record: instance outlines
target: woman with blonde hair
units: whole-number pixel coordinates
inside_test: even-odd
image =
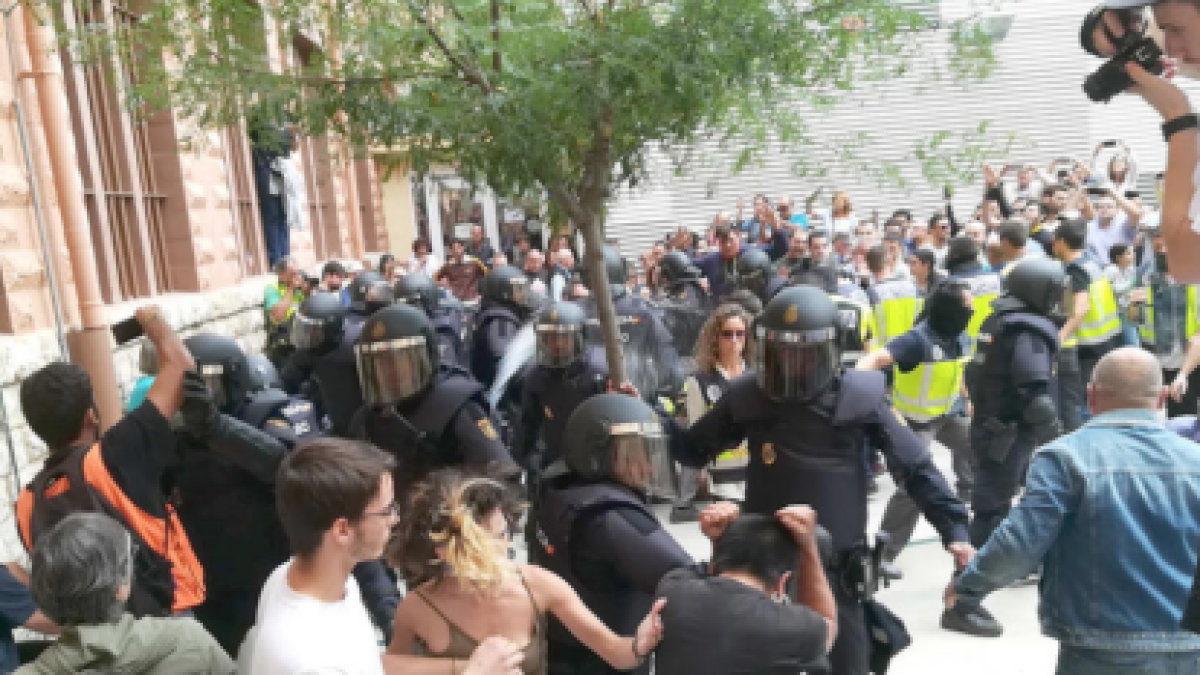
[[[522,508],[509,487],[493,477],[469,476],[454,468],[436,471],[413,489],[385,554],[390,564],[400,569],[412,591],[396,611],[393,636],[387,652],[403,659],[406,673],[460,673],[477,645],[494,635],[524,645],[523,675],[546,675],[548,668],[546,613],[552,614],[582,643],[606,661],[613,669],[629,670],[638,666],[663,638],[659,614],[665,601],[659,599],[631,639],[617,636],[587,608],[569,584],[552,572],[533,566],[511,562],[510,536]]]
[[[753,359],[753,343],[750,333],[752,317],[741,305],[727,303],[719,306],[708,319],[702,328],[695,347],[696,371],[685,381],[686,411],[689,424],[693,424],[710,409],[725,392],[730,381],[746,373],[746,363]],[[748,449],[744,443],[739,447],[721,454],[707,468],[711,493],[728,499],[743,500],[745,472],[748,461]],[[680,501],[672,508],[671,521],[676,523],[698,520],[698,510],[694,503],[701,481],[700,471],[682,467],[680,475]]]

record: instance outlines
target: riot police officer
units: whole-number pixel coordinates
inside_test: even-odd
[[[313,378],[318,389],[322,412],[328,416],[332,434],[343,437],[351,437],[350,425],[355,413],[363,406],[363,396],[355,368],[354,347],[365,323],[372,314],[392,304],[395,295],[391,285],[374,272],[367,271],[359,274],[350,286],[351,307],[345,319],[341,339],[336,348],[316,361],[313,371]]]
[[[604,261],[610,287],[606,289],[592,289],[592,293],[608,292],[612,296],[623,347],[624,366],[627,377],[642,395],[650,400],[663,393],[672,399],[683,383],[682,369],[672,337],[665,327],[660,310],[648,301],[629,293],[626,286],[626,264],[614,247],[605,246]],[[579,303],[587,318],[585,336],[591,358],[594,362],[608,364],[604,354],[604,342],[594,298],[585,298]]]
[[[691,261],[683,252],[671,251],[660,260],[657,266],[662,294],[659,300],[665,326],[674,339],[674,344],[677,354],[687,362],[685,367],[691,365],[691,356],[704,323],[712,309],[712,303],[709,294],[700,281],[701,271],[692,265]]]
[[[464,367],[469,367],[465,339],[468,333],[465,316],[460,307],[454,307],[442,300],[441,290],[431,278],[423,272],[414,272],[401,276],[396,282],[394,288],[396,301],[417,307],[426,313],[434,327],[438,342],[440,357],[443,363],[455,364]]]
[[[577,406],[592,396],[608,391],[608,371],[602,364],[589,360],[584,341],[585,314],[574,302],[554,302],[535,316],[534,325],[537,342],[535,360],[525,372],[520,405],[521,417],[512,454],[527,470],[536,473],[560,458],[564,446],[563,435],[567,421]],[[538,452],[539,440],[544,452]]]
[[[986,270],[979,261],[979,245],[973,240],[966,237],[956,237],[949,242],[946,263],[949,274],[946,281],[965,283],[969,289],[973,300],[973,314],[966,333],[973,343],[977,339],[981,325],[991,313],[991,304],[1003,293],[1003,280],[999,274]]]
[[[789,504],[810,504],[817,512],[821,523],[831,534],[839,563],[835,566],[833,589],[838,601],[838,637],[830,656],[832,671],[844,675],[860,675],[868,672],[869,635],[862,604],[874,589],[861,575],[872,555],[866,544],[868,478],[864,449],[875,446],[884,453],[898,485],[903,486],[938,532],[961,565],[974,553],[967,541],[967,510],[949,489],[920,439],[891,412],[883,373],[841,370],[838,337],[840,323],[836,304],[820,289],[803,286],[782,290],[755,321],[756,350],[754,372],[735,379],[713,408],[688,430],[679,460],[698,467],[747,438],[750,452],[744,512],[770,514]]]
[[[1052,394],[1059,330],[1056,321],[1063,321],[1061,310],[1069,285],[1064,269],[1058,262],[1045,258],[1022,260],[1006,278],[1006,292],[992,304],[993,312],[981,327],[975,355],[965,372],[974,408],[970,434],[978,465],[972,499],[974,519],[971,525],[971,544],[981,547],[1008,513],[1012,500],[1020,487],[1027,462],[1035,448],[1056,438],[1061,432],[1057,406]]]
[[[294,316],[290,339],[295,349],[284,364],[280,373],[284,391],[294,395],[301,395],[313,400],[318,392],[305,389],[318,361],[335,350],[342,340],[347,311],[343,304],[339,293],[327,292],[318,292],[306,299]]]
[[[745,248],[739,254],[736,267],[737,275],[733,283],[734,288],[749,290],[765,303],[767,299],[767,292],[769,281],[777,276],[772,273],[772,263],[768,254],[762,250],[755,248]]]
[[[495,381],[498,364],[519,331],[528,314],[528,280],[517,268],[503,265],[492,270],[481,282],[481,298],[480,310],[475,316],[471,352],[471,371],[481,384],[490,388]]]
[[[172,473],[177,494],[177,511],[205,573],[207,596],[205,603],[195,609],[196,617],[226,650],[236,650],[255,619],[258,592],[272,571],[289,557],[288,541],[277,518],[272,487],[277,466],[290,444],[319,433],[310,403],[292,399],[279,390],[254,390],[254,374],[247,359],[235,341],[225,336],[202,334],[185,339],[202,380],[185,382],[185,401],[181,408],[184,425],[177,435],[180,467]],[[249,422],[238,418],[247,413]]]
[[[537,511],[538,537],[531,549],[538,563],[559,575],[570,584],[590,610],[618,635],[630,635],[652,605],[657,584],[668,571],[693,564],[689,555],[659,524],[649,506],[648,497],[672,498],[674,490],[669,445],[654,411],[641,400],[624,394],[602,393],[580,404],[566,423],[562,459],[547,470]],[[617,672],[573,637],[555,620],[548,629],[550,675],[607,675]],[[646,674],[650,669],[644,664],[632,672]]]
[[[394,305],[376,313],[364,325],[354,350],[365,406],[356,414],[351,426],[352,437],[364,438],[397,456],[396,492],[401,495],[408,487],[434,469],[454,465],[494,466],[508,475],[516,475],[518,470],[497,431],[480,383],[463,369],[440,361],[434,329],[424,313],[413,307]]]

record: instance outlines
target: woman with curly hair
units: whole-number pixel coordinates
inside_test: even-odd
[[[686,403],[685,407],[689,424],[693,424],[710,409],[725,392],[730,381],[746,372],[746,362],[753,358],[753,343],[750,337],[751,316],[740,304],[726,303],[718,307],[703,326],[695,347],[696,371],[685,382]],[[721,454],[707,469],[711,492],[726,498],[738,500],[744,499],[744,476],[748,460],[748,450],[744,445]],[[701,472],[685,467],[681,470],[680,491],[681,501],[672,508],[671,519],[673,523],[698,520],[698,508],[693,504],[701,482]]]
[[[467,475],[457,469],[445,469],[435,472],[413,489],[385,554],[390,564],[400,570],[412,591],[398,607],[388,653],[402,658],[419,652],[432,659],[413,656],[405,662],[407,673],[459,673],[476,646],[488,637],[501,636],[517,644],[525,644],[522,671],[525,675],[545,675],[548,669],[546,613],[552,614],[581,642],[617,670],[628,670],[637,667],[662,639],[662,627],[659,614],[665,601],[658,601],[631,639],[617,636],[591,612],[563,579],[543,568],[511,562],[510,539],[513,526],[524,505],[518,502],[508,486],[493,478]]]

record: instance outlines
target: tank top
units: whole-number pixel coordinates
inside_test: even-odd
[[[521,666],[522,674],[527,675],[547,675],[548,669],[546,633],[544,623],[545,619],[534,601],[532,594],[523,577],[519,575],[523,586],[527,593],[534,610],[534,631],[529,643],[523,650],[524,656]],[[463,631],[418,589],[413,591],[448,625],[450,638],[448,645],[442,652],[435,652],[418,639],[430,657],[457,659],[464,662],[468,661],[480,642]]]

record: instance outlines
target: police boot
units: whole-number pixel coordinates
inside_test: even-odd
[[[985,608],[979,605],[958,600],[952,608],[944,610],[940,624],[943,629],[954,631],[977,637],[1000,637],[1003,632],[1003,627]]]

